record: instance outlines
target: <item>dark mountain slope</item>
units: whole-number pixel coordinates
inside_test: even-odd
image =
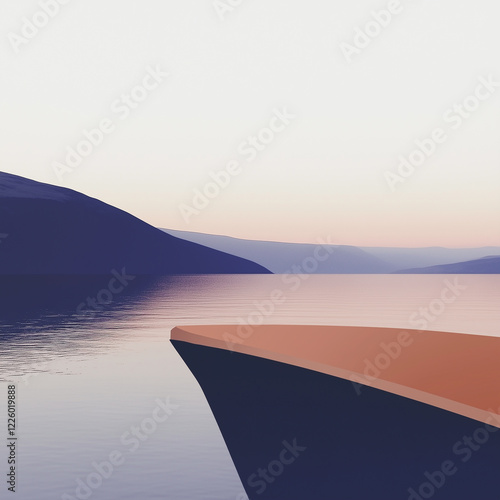
[[[127,273],[137,275],[155,274],[270,273],[265,268],[250,261],[168,235],[131,215],[100,201],[71,190],[37,182],[13,175],[0,172],[0,271],[0,275],[55,274],[108,274],[114,269],[120,271],[125,268]]]

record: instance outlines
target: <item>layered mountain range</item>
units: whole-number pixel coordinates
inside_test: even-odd
[[[377,274],[396,273],[419,274],[466,274],[470,273],[483,274],[495,274],[500,272],[500,247],[458,248],[431,247],[413,248],[381,247],[360,247],[345,245],[333,245],[320,240],[317,244],[305,244],[247,240],[230,237],[164,229],[170,234],[186,240],[192,241],[254,261],[266,267],[274,273],[349,274]]]
[[[190,274],[302,274],[378,274],[397,273],[420,274],[450,273],[500,274],[500,247],[458,248],[427,247],[423,248],[359,247],[347,245],[334,245],[326,241],[308,244],[247,240],[231,237],[156,228],[124,211],[73,190],[38,182],[14,175],[0,172],[0,275],[99,275],[124,270],[133,275]]]

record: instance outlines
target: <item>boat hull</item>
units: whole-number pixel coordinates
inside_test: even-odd
[[[334,499],[347,500],[382,499],[386,500],[434,498],[455,500],[492,497],[500,492],[500,433],[498,428],[453,412],[369,386],[356,387],[349,380],[286,363],[220,348],[209,347],[179,340],[171,341],[199,383],[213,412],[249,499],[318,500]]]

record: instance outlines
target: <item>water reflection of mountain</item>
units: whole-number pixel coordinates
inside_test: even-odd
[[[98,321],[104,321],[111,316],[116,316],[148,299],[159,283],[168,288],[169,277],[136,277],[128,283],[113,282],[110,290],[110,282],[113,276],[0,276],[1,299],[0,304],[0,338],[6,340],[22,333],[26,335],[35,335],[47,328],[54,333],[72,324],[83,330]]]

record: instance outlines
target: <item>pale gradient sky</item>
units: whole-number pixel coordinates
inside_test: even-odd
[[[500,82],[499,0],[401,0],[402,11],[349,65],[338,44],[352,41],[355,27],[365,25],[371,18],[371,12],[386,8],[388,1],[318,0],[314,2],[291,0],[245,0],[221,21],[209,0],[72,0],[16,54],[7,38],[10,32],[20,33],[23,17],[32,18],[39,8],[36,1],[1,1],[0,32],[0,152],[3,171],[74,189],[126,210],[156,226],[257,239],[310,242],[329,235],[335,243],[374,246],[469,246],[500,245],[500,87],[456,131],[442,118],[447,109],[474,93],[479,77],[493,75]],[[437,126],[446,130],[447,142],[392,193],[383,172],[396,170],[399,155],[410,155],[416,138],[428,137]],[[195,188],[204,189],[210,171],[223,169],[230,160],[239,160],[244,169],[206,209],[186,223],[179,210],[180,204],[190,204]],[[66,146],[76,146],[84,129],[91,129],[108,116],[117,128],[72,172],[59,181],[51,165],[64,159]],[[172,74],[123,122],[111,109],[110,104],[141,81],[148,67],[159,65]],[[238,144],[267,125],[275,109],[286,107],[298,117],[250,164],[238,152]]]

